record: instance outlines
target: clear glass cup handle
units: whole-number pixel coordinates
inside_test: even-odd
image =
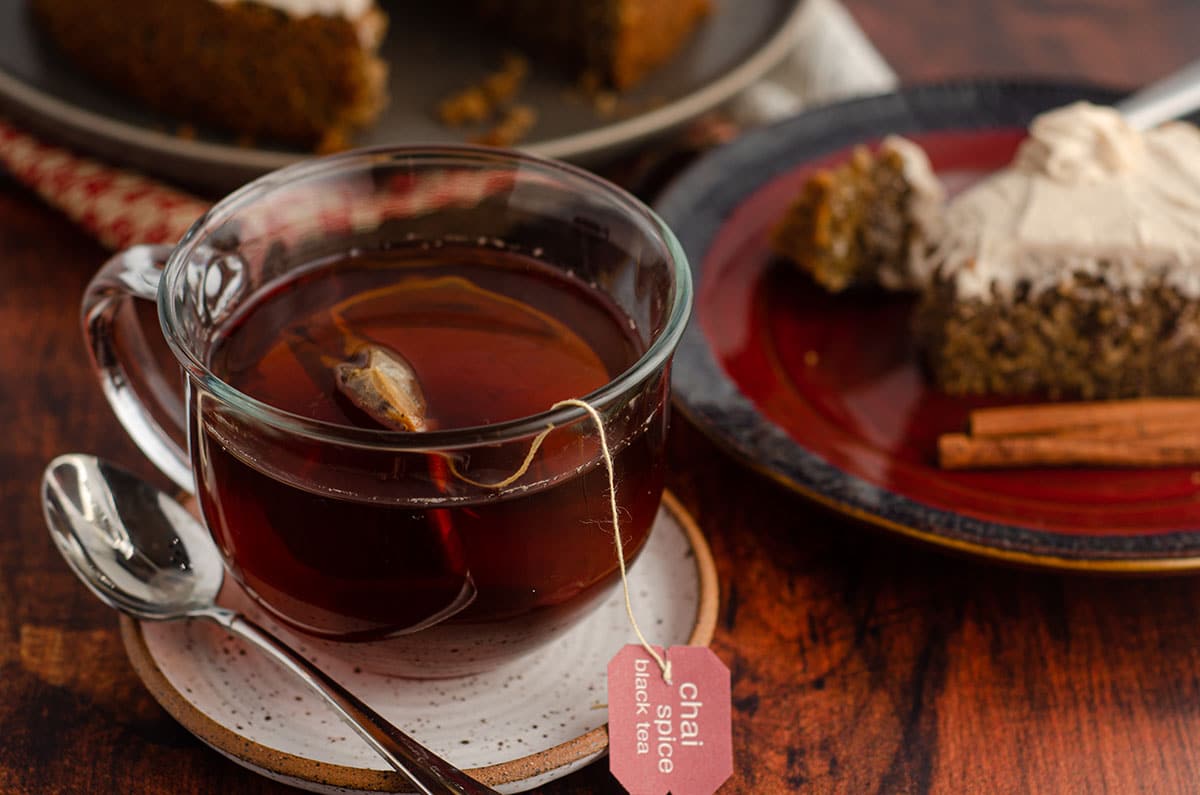
[[[132,310],[131,299],[155,301],[163,267],[172,250],[171,246],[134,246],[116,255],[106,262],[89,283],[82,302],[83,329],[101,387],[113,410],[131,438],[158,469],[188,493],[194,493],[195,489],[189,456],[177,439],[186,435],[186,415],[182,397],[157,364]],[[177,436],[164,428],[159,418],[170,419]]]

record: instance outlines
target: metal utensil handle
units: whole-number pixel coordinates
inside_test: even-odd
[[[1137,129],[1146,130],[1164,122],[1182,117],[1200,108],[1200,61],[1195,61],[1169,76],[1135,92],[1115,105],[1116,109],[1125,117],[1129,124]]]
[[[424,795],[496,795],[495,791],[445,763],[392,724],[298,653],[253,621],[231,611],[219,611],[209,615],[235,634],[253,644],[297,675],[316,693],[325,699],[356,732]]]

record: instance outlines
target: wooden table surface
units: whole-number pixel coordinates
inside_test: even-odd
[[[722,586],[720,622],[713,646],[733,671],[736,773],[724,792],[1195,792],[1200,771],[1200,578],[1117,580],[1016,571],[916,547],[830,516],[740,468],[695,430],[680,422],[673,431],[671,486],[698,518],[714,549]],[[88,371],[77,320],[78,297],[104,252],[12,182],[0,185],[0,516],[0,793],[270,793],[291,791],[252,774],[204,747],[166,715],[137,680],[121,649],[115,616],[76,583],[47,538],[37,497],[38,478],[50,457],[68,450],[94,451],[148,473],[106,406]],[[849,0],[850,9],[906,82],[978,75],[1036,75],[1133,85],[1169,71],[1195,55],[1200,6],[1190,0],[991,0],[962,4],[929,0]],[[620,792],[602,762],[539,791],[549,794]]]

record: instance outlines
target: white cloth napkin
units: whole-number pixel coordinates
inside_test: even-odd
[[[764,124],[795,113],[803,108],[856,96],[884,93],[896,89],[898,78],[844,6],[837,0],[807,0],[795,28],[796,44],[788,57],[765,77],[732,99],[726,109],[735,121],[744,126]]]

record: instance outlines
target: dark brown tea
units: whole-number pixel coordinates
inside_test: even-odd
[[[539,427],[511,441],[487,442],[487,427],[463,434],[463,443],[436,451],[349,441],[333,426],[325,438],[275,430],[196,395],[192,446],[205,518],[234,573],[251,594],[287,624],[323,639],[372,645],[414,661],[413,673],[455,673],[543,642],[606,592],[617,576],[605,472],[593,427],[587,418],[550,432],[522,477],[506,488],[490,488],[520,468]],[[395,251],[323,262],[275,284],[229,323],[211,352],[210,369],[226,383],[272,407],[343,428],[385,430],[338,391],[333,365],[346,358],[350,339],[394,349],[410,363],[424,393],[430,430],[469,429],[540,414],[561,399],[586,396],[629,368],[643,351],[628,319],[605,296],[581,281],[529,258],[493,249],[449,247]],[[661,496],[666,376],[609,417],[626,553],[632,558],[645,541]]]

